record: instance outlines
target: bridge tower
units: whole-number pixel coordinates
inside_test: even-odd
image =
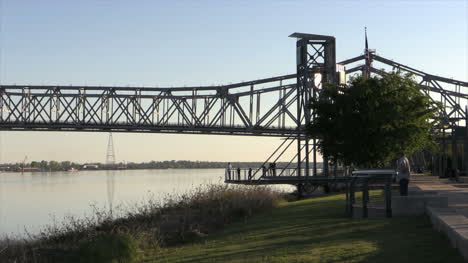
[[[336,63],[335,38],[332,36],[298,33],[293,33],[290,37],[297,38],[296,49],[297,85],[297,152],[298,150],[297,160],[298,176],[306,176],[310,176],[310,154],[312,154],[313,168],[313,176],[317,176],[317,151],[316,147],[317,139],[308,137],[305,133],[306,128],[314,117],[314,114],[309,107],[310,101],[318,95],[318,90],[322,88],[322,83],[336,83],[337,79],[336,70]],[[325,155],[323,158],[323,174],[328,176],[328,161]],[[301,153],[304,147],[304,159]],[[304,169],[305,174],[303,175],[301,169]]]

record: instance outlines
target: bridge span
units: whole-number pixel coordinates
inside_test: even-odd
[[[0,130],[35,131],[71,131],[163,133],[214,134],[287,137],[298,133],[296,73],[280,76],[220,86],[168,87],[128,87],[106,86],[66,86],[44,85],[0,85]],[[466,112],[460,104],[466,104],[468,97],[468,83],[429,74],[373,54],[372,59],[392,68],[414,74],[421,86],[421,91],[431,95],[433,99],[444,103],[447,107],[443,115],[454,124],[466,118]],[[366,60],[362,55],[338,63],[345,66]],[[347,74],[364,72],[365,63],[346,69]],[[377,74],[384,74],[383,70],[373,66],[370,70]]]
[[[308,138],[305,134],[305,127],[310,124],[313,117],[309,104],[312,98],[318,95],[323,83],[345,84],[346,78],[342,78],[343,74],[383,75],[393,71],[412,74],[418,83],[422,92],[430,96],[433,101],[444,105],[439,115],[440,120],[435,120],[434,127],[441,142],[441,156],[447,156],[446,144],[452,144],[452,155],[460,158],[451,158],[451,165],[467,171],[468,149],[467,111],[468,99],[468,82],[433,75],[385,58],[366,48],[364,54],[336,63],[335,38],[331,36],[295,33],[290,36],[296,38],[296,73],[268,78],[226,85],[212,86],[174,87],[61,86],[51,85],[0,85],[0,130],[19,131],[62,131],[164,133],[235,135],[284,137],[288,142],[292,138],[296,141],[297,149],[296,159],[298,177],[304,172],[307,177],[311,172],[309,164],[313,164],[312,175],[317,175],[316,162],[316,138]],[[439,172],[443,173],[447,165],[448,157],[440,157]],[[324,174],[327,175],[327,161],[324,160]],[[457,145],[463,145],[461,153]]]

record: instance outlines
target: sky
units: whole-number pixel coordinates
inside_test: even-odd
[[[432,74],[468,81],[468,0],[452,1],[285,1],[140,1],[98,0],[88,1],[44,0],[40,1],[0,0],[0,84],[14,84],[171,86],[225,84],[286,74],[295,73],[295,40],[287,37],[294,32],[300,32],[335,36],[337,43],[337,62],[364,53],[364,26],[368,29],[369,47],[377,50],[377,54]],[[117,161],[183,160],[238,161],[264,161],[282,141],[276,138],[202,135],[135,134],[113,134]],[[0,135],[0,163],[21,161],[27,156],[28,160],[70,160],[80,162],[105,161],[108,133],[50,132],[18,132],[2,131]]]

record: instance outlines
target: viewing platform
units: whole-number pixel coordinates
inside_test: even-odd
[[[398,184],[394,183],[397,175],[396,171],[391,169],[369,170],[357,170],[348,175],[342,171],[338,174],[338,170],[334,170],[326,176],[320,173],[320,175],[310,176],[313,172],[313,169],[309,171],[309,176],[298,176],[298,169],[290,168],[280,168],[276,169],[272,168],[266,169],[266,168],[254,170],[250,168],[246,169],[237,168],[235,169],[226,169],[225,174],[225,183],[252,185],[288,184],[297,186],[297,194],[302,197],[304,193],[313,192],[319,186],[323,186],[328,189],[333,188],[346,192],[346,199],[345,210],[348,215],[354,217],[361,217],[365,218],[369,217],[369,213],[373,211],[369,193],[373,189],[384,189],[384,202],[382,206],[382,215],[386,217],[392,217],[392,189],[398,188]],[[356,192],[362,192],[361,205],[356,200]],[[301,168],[300,173],[305,174],[305,170]]]
[[[306,169],[301,169],[299,177],[298,168],[286,168],[266,169],[237,168],[233,169],[225,169],[225,183],[251,185],[283,184],[289,184],[293,185],[304,184],[315,184],[320,185],[332,183],[344,183],[348,182],[352,179],[356,180],[359,178],[368,178],[370,175],[375,181],[382,177],[387,178],[389,175],[393,177],[397,175],[394,170],[371,170],[353,171],[351,175],[346,175],[345,170],[330,171],[328,176],[323,175],[322,169],[317,169],[317,175],[313,176],[313,169],[309,169],[309,176],[306,176]]]
[[[315,176],[306,176],[306,169],[301,169],[301,176],[298,176],[298,168],[288,168],[266,169],[237,168],[235,169],[225,169],[225,183],[237,184],[254,185],[281,184],[289,184],[296,185],[307,182],[313,182],[320,183],[329,182],[331,178],[344,182],[347,180],[347,176],[328,177],[323,175],[321,171]],[[309,174],[313,175],[313,169],[309,169]]]

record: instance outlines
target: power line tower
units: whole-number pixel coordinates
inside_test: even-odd
[[[106,163],[108,165],[114,165],[115,163],[115,154],[113,140],[112,133],[109,133],[108,144],[107,148]]]

